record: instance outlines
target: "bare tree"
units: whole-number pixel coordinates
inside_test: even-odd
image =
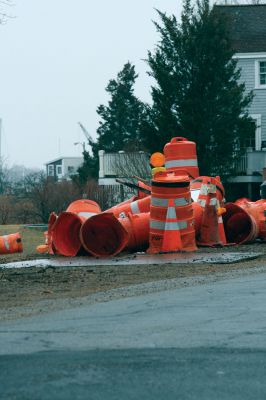
[[[0,24],[2,24],[6,23],[8,19],[13,18],[13,16],[6,10],[9,9],[9,11],[11,7],[15,5],[14,4],[12,0],[0,0]]]

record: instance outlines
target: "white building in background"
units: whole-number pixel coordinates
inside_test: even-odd
[[[215,10],[228,18],[230,25],[230,36],[235,53],[234,58],[238,61],[238,66],[241,70],[240,82],[245,84],[247,94],[253,90],[254,97],[249,110],[250,115],[256,123],[256,131],[254,137],[250,137],[246,144],[246,152],[238,166],[237,171],[237,177],[231,179],[231,182],[243,188],[243,196],[247,186],[248,188],[248,195],[251,199],[254,193],[258,195],[260,185],[265,178],[263,175],[263,170],[266,166],[266,4],[235,4],[231,5],[216,5]]]
[[[64,179],[69,180],[71,179],[71,176],[77,174],[77,171],[79,167],[83,164],[83,157],[61,157],[50,161],[45,164],[47,177],[53,177],[54,179],[59,181]]]

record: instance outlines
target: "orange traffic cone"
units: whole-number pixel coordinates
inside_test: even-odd
[[[172,198],[173,199],[169,199],[166,218],[163,239],[161,251],[164,252],[171,252],[178,251],[182,250],[182,244],[179,226],[176,214],[174,199]]]
[[[213,178],[211,178],[211,182],[209,186],[203,215],[202,220],[199,238],[198,245],[203,246],[208,246],[212,247],[215,246],[222,246],[222,242],[219,237],[218,217],[217,212],[217,206],[216,187],[213,181]]]

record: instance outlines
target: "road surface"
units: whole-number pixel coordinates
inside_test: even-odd
[[[234,399],[266,399],[266,273],[257,273],[221,281],[104,302],[34,317],[1,322],[0,333],[0,399],[39,400],[112,399],[138,399],[142,400],[167,399],[201,399],[205,400]]]

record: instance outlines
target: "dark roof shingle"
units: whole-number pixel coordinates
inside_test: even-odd
[[[261,4],[257,5],[214,5],[214,11],[221,13],[227,16],[229,20],[230,34],[234,50],[238,53],[266,52],[266,4]]]

